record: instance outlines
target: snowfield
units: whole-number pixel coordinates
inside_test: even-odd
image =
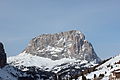
[[[59,65],[65,63],[72,63],[76,61],[75,59],[64,58],[59,60],[52,60],[48,58],[38,57],[40,56],[34,56],[30,54],[24,53],[21,54],[17,56],[11,57],[8,58],[8,63],[14,66],[19,66],[23,65],[27,67],[32,66],[36,66],[42,68],[48,68],[50,71],[54,66]]]
[[[9,57],[7,60],[8,64],[10,64],[16,67],[16,66],[20,66],[23,65],[27,67],[32,66],[34,66],[42,68],[48,68],[49,71],[54,67],[58,65],[65,64],[65,63],[74,64],[74,62],[81,62],[78,64],[83,64],[87,63],[85,66],[86,67],[87,67],[91,65],[97,65],[93,62],[95,61],[89,63],[88,65],[88,62],[89,61],[83,60],[77,60],[74,58],[75,59],[65,58],[58,60],[52,60],[48,58],[41,57],[29,54],[28,54],[24,52],[22,53],[17,56]]]

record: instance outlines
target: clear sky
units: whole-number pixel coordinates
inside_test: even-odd
[[[103,59],[113,56],[114,56],[120,53],[120,0],[0,0],[0,40],[4,43],[6,50],[7,55],[9,56],[13,56],[18,54],[25,49],[25,48],[31,39],[41,34],[48,33],[54,33],[63,31],[74,30],[79,30],[85,34],[88,41],[91,42],[98,56]]]

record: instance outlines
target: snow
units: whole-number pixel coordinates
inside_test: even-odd
[[[65,58],[58,60],[50,60],[52,59],[37,56],[25,53],[24,51],[23,53],[22,53],[17,56],[9,57],[8,59],[8,63],[15,67],[18,67],[18,70],[19,68],[20,70],[22,65],[26,67],[35,66],[47,71],[53,71],[53,69],[55,73],[56,73],[62,69],[69,67],[69,65],[74,65],[79,64],[77,65],[86,64],[82,66],[88,67],[92,65],[94,63],[88,63],[88,61],[84,60],[78,60],[69,58]],[[22,68],[22,72],[23,71],[27,71],[27,68]],[[66,64],[63,66],[59,66],[62,64]],[[76,68],[81,68],[78,66],[76,66]],[[54,56],[56,56],[55,54]]]
[[[120,72],[120,70],[118,71],[114,71],[116,72]]]
[[[54,57],[58,57],[58,55],[53,55]]]
[[[8,63],[9,63],[14,66],[18,66],[23,65],[27,67],[30,66],[36,66],[42,68],[43,65],[45,68],[49,68],[50,71],[54,66],[59,65],[65,63],[75,62],[77,60],[73,59],[65,58],[58,60],[52,60],[48,58],[38,57],[40,56],[34,56],[30,54],[24,53],[21,54],[17,56],[11,57],[8,58]]]
[[[96,68],[98,70],[93,72],[92,72],[86,75],[86,78],[89,79],[93,79],[94,78],[94,74],[96,74],[97,78],[100,74],[102,74],[106,75],[102,78],[102,80],[109,80],[109,77],[112,71],[120,69],[120,64],[115,64],[115,63],[120,61],[120,55],[116,56],[112,58],[103,64]],[[81,80],[81,77],[79,77],[79,80]],[[112,69],[111,67],[112,65]],[[111,66],[108,66],[109,65]],[[118,70],[118,72],[119,72],[119,71]],[[105,73],[106,71],[106,74]]]
[[[54,47],[48,46],[44,49],[40,50],[37,51],[40,52],[49,51],[51,55],[52,54],[55,54],[56,52],[60,52],[64,49],[62,48]],[[43,52],[43,54],[44,54],[44,53]]]
[[[0,68],[0,80],[17,80],[18,79],[13,76],[12,74],[18,74],[20,76],[22,75],[18,72],[12,67],[13,66],[7,65],[4,68]],[[11,73],[13,73],[11,74]]]
[[[115,57],[114,57],[102,65],[97,68],[101,68],[105,66],[110,64],[113,65],[114,65],[114,63],[119,61],[120,59],[120,55],[119,55]]]
[[[97,70],[99,71],[92,72],[86,76],[89,80],[90,79],[94,78],[94,74],[96,74],[97,78],[100,74],[105,74],[106,69],[101,69],[103,70]]]
[[[101,79],[103,80],[109,80],[109,77],[105,77],[103,78]]]
[[[2,69],[0,69],[0,80],[4,79],[7,80],[13,80],[11,79],[16,80],[11,76],[13,75],[11,75],[6,71]]]

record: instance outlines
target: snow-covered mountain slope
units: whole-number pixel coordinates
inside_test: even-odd
[[[117,56],[110,58],[111,59],[107,61],[101,65],[96,68],[96,71],[89,73],[86,75],[87,79],[94,79],[94,75],[97,75],[95,76],[99,77],[101,73],[102,74],[105,76],[101,79],[104,80],[110,80],[108,79],[112,80],[111,79],[113,76],[113,72],[116,72],[114,71],[119,72],[120,72],[120,55]],[[118,79],[116,80],[120,80],[120,78]],[[114,77],[116,77],[115,74]],[[81,80],[81,76],[80,79]]]
[[[17,56],[9,57],[7,60],[8,64],[14,67],[19,69],[20,70],[24,72],[28,72],[27,73],[31,71],[32,69],[32,72],[30,72],[35,74],[33,75],[34,74],[30,74],[30,75],[35,77],[36,75],[40,78],[34,80],[45,79],[42,75],[46,75],[48,78],[46,79],[50,79],[51,77],[54,78],[50,80],[56,80],[57,77],[53,76],[56,75],[60,77],[58,78],[61,79],[68,79],[70,75],[74,77],[75,76],[81,73],[83,69],[84,70],[90,67],[92,67],[96,65],[94,62],[89,62],[86,60],[79,60],[75,59],[65,58],[58,60],[52,60],[48,58],[40,57],[35,55],[27,54],[23,52],[24,53],[22,53]],[[26,76],[28,76],[27,74]],[[39,72],[41,73],[38,73]]]
[[[3,68],[1,69],[0,67],[0,80],[16,80],[16,78],[14,78],[12,74],[9,73],[14,71],[13,70],[9,71],[8,72],[6,67]]]
[[[71,31],[64,32],[53,34],[44,34],[39,36],[32,39],[26,48],[23,52],[25,52],[25,53],[34,55],[42,57],[49,58],[53,60],[58,60],[64,58],[69,58],[73,59],[73,58],[81,60],[93,61],[97,61],[95,62],[97,63],[101,61],[99,57],[96,54],[93,48],[91,43],[86,40],[85,41],[85,37],[84,34],[79,31],[75,30],[73,30]]]
[[[30,54],[23,53],[17,56],[11,57],[8,58],[8,63],[14,66],[19,66],[23,65],[28,67],[31,66],[36,66],[42,68],[48,68],[50,71],[54,66],[59,65],[65,63],[70,63],[75,62],[75,59],[64,58],[60,60],[55,60],[55,61],[48,58],[41,57],[37,56],[34,56]]]
[[[87,60],[79,60],[67,58],[65,58],[58,60],[52,60],[48,58],[41,57],[34,55],[36,56],[29,54],[23,53],[21,54],[20,54],[17,56],[10,57],[7,59],[9,64],[14,65],[12,66],[19,67],[19,69],[22,65],[27,67],[32,66],[34,66],[38,67],[42,69],[47,69],[47,71],[49,71],[53,69],[55,67],[62,64],[73,64],[79,62],[79,64],[85,64],[86,62],[86,66],[88,66],[93,65],[91,66],[97,65],[93,62],[90,62],[89,65]]]
[[[30,54],[25,54],[27,53],[23,54],[23,53],[19,55],[14,57],[9,57],[8,60],[9,65],[6,66],[2,69],[0,69],[0,79],[4,78],[3,80],[5,79],[10,80],[17,80],[17,78],[12,75],[14,73],[14,75],[21,75],[22,77],[26,75],[27,76],[29,75],[25,73],[24,74],[24,75],[19,71],[14,68],[17,68],[21,70],[26,72],[27,71],[31,71],[31,69],[35,69],[35,71],[50,71],[45,73],[46,75],[50,74],[54,75],[52,74],[54,73],[55,76],[55,74],[59,74],[59,76],[60,76],[62,80],[63,78],[66,79],[72,74],[76,74],[74,75],[80,74],[81,71],[87,70],[87,69],[95,66],[95,64],[91,63],[87,62],[89,61],[84,60],[82,61],[73,59],[65,58],[64,58],[60,60],[52,60],[48,58],[38,57],[40,56],[34,56]],[[96,67],[95,71],[88,73],[85,75],[87,79],[94,80],[94,75],[96,75],[96,78],[100,78],[101,80],[108,80],[112,77],[110,77],[113,72],[114,71],[119,70],[120,72],[120,55],[113,57],[109,59],[104,63],[100,65],[97,67]],[[101,75],[99,74],[105,75],[101,78],[99,76]],[[39,74],[40,75],[44,74],[44,72]],[[37,80],[41,79],[41,77],[38,79],[34,79]],[[79,79],[80,80],[82,80],[80,76]],[[38,74],[34,72],[34,74],[35,74],[39,75]],[[51,79],[54,80],[58,80],[56,79]],[[50,72],[54,72],[52,73],[48,73]],[[70,75],[69,70],[71,73]],[[77,73],[77,74],[75,73],[76,71]],[[67,71],[68,73],[66,73]],[[11,73],[12,71],[12,74]],[[62,74],[62,77],[61,76]]]
[[[23,76],[27,76],[26,72],[25,74],[21,71],[15,67],[11,65],[7,64],[5,67],[1,68],[0,69],[0,80],[18,80],[18,78]]]

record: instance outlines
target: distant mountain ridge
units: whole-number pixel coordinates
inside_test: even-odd
[[[92,61],[99,62],[100,60],[100,59],[96,54],[93,48],[91,43],[86,40],[85,41],[85,36],[82,32],[75,30],[70,30],[72,31],[60,32],[62,33],[48,34],[43,34],[39,36],[32,39],[24,51],[24,53],[26,53],[39,56],[42,57],[49,58],[53,60],[58,60],[64,58],[69,58],[74,59],[72,58],[83,60]]]

